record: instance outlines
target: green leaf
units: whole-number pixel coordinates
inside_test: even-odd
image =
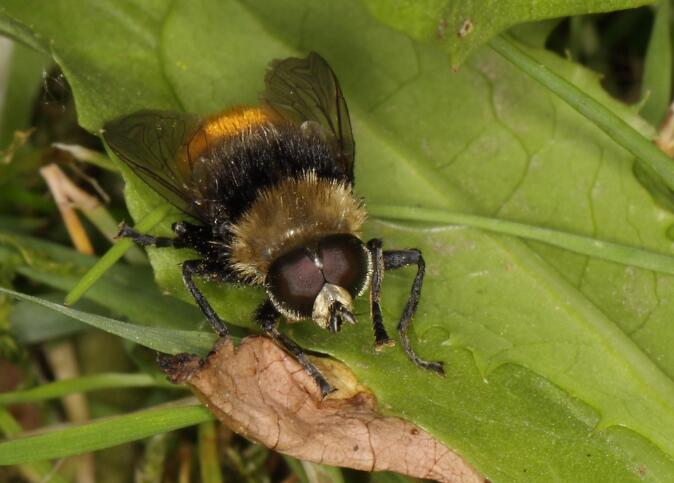
[[[620,0],[616,1],[598,0],[550,0],[542,2],[535,2],[492,0],[479,2],[467,0],[424,0],[411,2],[407,0],[362,0],[374,16],[386,24],[407,33],[416,39],[441,45],[449,55],[450,63],[456,68],[463,63],[470,53],[496,35],[515,25],[533,21],[580,14],[604,12],[637,7],[651,2],[654,0]]]
[[[148,437],[154,435],[198,424],[213,419],[212,414],[200,404],[174,407],[151,409],[121,416],[102,419],[79,425],[34,436],[20,438],[0,443],[0,465],[12,465],[76,455],[101,449]]]
[[[651,173],[656,173],[670,190],[674,190],[674,167],[670,158],[647,138],[601,103],[575,86],[572,82],[565,79],[544,63],[539,62],[505,36],[501,36],[491,40],[490,46],[500,54],[549,90],[557,95],[607,134],[617,143],[629,151],[639,159],[639,163]],[[647,133],[650,129],[642,127]]]
[[[182,352],[194,353],[204,355],[209,352],[215,342],[215,334],[204,332],[140,326],[93,314],[84,312],[67,307],[42,299],[24,294],[0,287],[0,293],[8,295],[24,301],[35,303],[67,316],[157,351],[170,354],[176,354]]]
[[[80,393],[98,390],[115,388],[158,387],[181,388],[162,380],[157,379],[145,374],[104,373],[76,378],[60,380],[30,389],[0,393],[0,406],[59,398],[72,393]]]
[[[326,57],[340,78],[350,107],[358,150],[357,189],[371,204],[430,208],[497,218],[599,239],[671,256],[671,242],[666,235],[674,216],[660,208],[632,175],[633,157],[577,112],[489,50],[478,51],[457,74],[448,71],[445,54],[380,25],[356,2],[223,1],[175,2],[95,4],[73,0],[53,1],[38,9],[31,1],[5,0],[0,10],[14,34],[34,43],[46,39],[73,84],[81,120],[88,129],[97,130],[106,120],[141,107],[185,109],[205,114],[231,105],[256,102],[268,60],[315,50]],[[462,455],[492,481],[669,481],[674,473],[674,282],[672,276],[581,255],[543,244],[468,228],[440,229],[371,220],[364,235],[384,238],[386,248],[420,247],[427,261],[426,281],[414,328],[415,345],[423,357],[444,360],[447,376],[443,379],[415,368],[398,347],[374,354],[365,300],[357,305],[362,323],[331,336],[308,323],[289,326],[287,332],[306,347],[344,360],[375,393],[383,410],[412,419]],[[542,50],[530,48],[527,53],[550,67],[635,127],[645,124],[601,90],[596,75]],[[202,284],[217,311],[233,323],[247,325],[262,291]],[[386,273],[383,296],[385,323],[392,334],[410,288],[412,270]],[[194,253],[154,249],[150,254],[157,279],[163,287],[188,301],[177,265]],[[138,220],[163,201],[126,171],[128,208]],[[168,235],[171,218],[155,232]],[[72,23],[72,11],[88,21]]]
[[[641,110],[641,115],[655,126],[659,125],[664,119],[672,97],[672,43],[670,35],[670,0],[660,0],[657,4],[657,9],[644,64],[644,72],[642,80],[642,95],[647,99]]]

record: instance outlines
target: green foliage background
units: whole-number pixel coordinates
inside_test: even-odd
[[[495,13],[476,2],[456,2],[461,12],[470,11],[481,40],[466,46],[453,38],[423,44],[385,25],[370,14],[426,40],[439,20],[464,18],[446,2],[421,2],[410,11],[396,8],[398,2],[356,2],[269,1],[109,2],[0,0],[0,31],[55,57],[73,87],[81,125],[95,133],[107,119],[142,108],[166,108],[208,113],[233,104],[255,103],[269,60],[318,50],[337,72],[350,107],[357,147],[357,191],[371,204],[420,206],[496,217],[562,230],[671,255],[673,214],[659,206],[633,175],[634,158],[583,117],[481,43],[505,27],[525,20],[640,5],[645,2],[550,2],[545,13],[512,11],[503,21],[486,25],[479,20]],[[386,248],[419,247],[424,253],[428,267],[422,302],[415,322],[416,346],[424,358],[444,360],[447,378],[421,372],[408,362],[399,347],[374,355],[367,316],[335,337],[304,323],[286,329],[303,346],[344,360],[377,395],[383,411],[408,418],[437,436],[493,481],[668,481],[674,474],[674,286],[672,276],[583,256],[549,246],[473,229],[387,221],[372,218],[364,235],[384,238]],[[654,130],[633,110],[606,95],[595,74],[542,48],[540,37],[524,31],[519,33],[528,53],[588,93],[649,137]],[[222,317],[246,328],[261,294],[253,289],[203,286]],[[190,256],[189,252],[151,251],[151,260],[159,286],[188,301],[176,265]],[[411,282],[412,271],[387,274],[383,299],[387,327],[393,332]],[[128,207],[137,221],[163,201],[126,171]],[[457,72],[451,72],[450,63],[468,57]],[[156,232],[168,233],[169,219]],[[430,20],[416,18],[420,8]]]

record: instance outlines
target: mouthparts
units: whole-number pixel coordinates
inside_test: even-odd
[[[352,298],[349,292],[342,287],[329,283],[325,283],[315,300],[312,313],[312,319],[322,328],[335,332],[340,330],[343,321],[353,324],[357,322],[351,311],[352,307]]]

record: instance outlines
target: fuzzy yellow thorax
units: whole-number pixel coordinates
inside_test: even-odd
[[[276,258],[292,248],[309,243],[313,240],[329,234],[346,233],[357,234],[366,218],[366,211],[362,200],[353,194],[351,186],[346,183],[318,178],[314,172],[308,172],[298,178],[288,178],[274,186],[262,191],[249,209],[232,228],[231,259],[233,266],[240,274],[258,284],[263,284],[270,265]]]

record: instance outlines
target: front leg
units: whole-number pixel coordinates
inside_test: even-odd
[[[169,248],[167,247],[182,248],[185,246],[179,238],[157,237],[150,235],[140,233],[132,228],[124,222],[120,225],[120,228],[116,238],[130,238],[133,242],[142,247],[151,246],[159,248]]]
[[[227,337],[229,332],[225,324],[212,307],[193,281],[193,276],[197,276],[212,279],[219,278],[221,274],[217,267],[210,266],[202,260],[189,260],[182,263],[183,282],[197,303],[202,312],[206,317],[214,331],[221,337]]]
[[[152,246],[159,248],[192,248],[202,253],[202,245],[206,244],[209,238],[208,227],[197,225],[183,221],[179,221],[172,225],[172,229],[176,236],[175,238],[159,237],[139,233],[124,222],[120,225],[120,228],[116,238],[131,238],[137,245],[145,247]]]
[[[217,279],[232,282],[236,281],[231,274],[223,266],[203,260],[186,260],[182,265],[182,274],[183,282],[216,333],[222,337],[226,337],[229,332],[225,324],[217,314],[195,284],[193,278],[195,276],[211,279]],[[158,237],[139,233],[124,223],[121,225],[118,237],[130,238],[137,244],[141,246],[154,246],[158,248],[191,248],[203,253],[202,245],[207,244],[207,227],[196,225],[181,221],[173,224],[173,230],[176,235],[176,238]]]
[[[334,389],[319,371],[309,360],[301,347],[278,330],[277,324],[277,320],[280,314],[273,305],[270,300],[266,300],[258,308],[255,315],[258,322],[261,328],[266,335],[271,338],[282,348],[299,362],[305,370],[314,380],[321,390],[322,397],[328,396]]]
[[[390,339],[383,324],[383,318],[380,301],[381,285],[383,277],[384,267],[384,261],[382,247],[382,241],[378,239],[373,239],[367,242],[367,247],[370,252],[372,261],[372,270],[370,286],[370,299],[371,317],[375,338],[375,350],[380,351],[385,346],[391,346],[395,345],[394,340]]]
[[[384,270],[391,270],[413,265],[417,265],[417,272],[411,290],[410,296],[405,307],[398,326],[398,330],[404,350],[407,355],[417,366],[428,369],[440,374],[444,374],[443,366],[441,362],[433,362],[422,359],[414,352],[409,339],[408,332],[420,298],[425,270],[425,263],[420,251],[416,249],[409,250],[383,251]]]

